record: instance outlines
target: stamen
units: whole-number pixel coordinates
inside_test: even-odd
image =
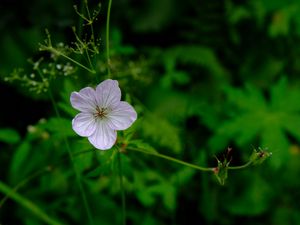
[[[97,105],[96,110],[97,111],[94,115],[94,116],[101,119],[105,118],[108,112],[107,113],[107,108],[101,108],[98,106]]]

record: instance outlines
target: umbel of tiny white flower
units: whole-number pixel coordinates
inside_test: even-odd
[[[72,128],[77,134],[84,137],[88,137],[89,142],[96,148],[102,150],[110,149],[115,143],[117,138],[117,130],[124,130],[130,127],[137,118],[137,114],[135,110],[131,105],[124,101],[121,101],[121,91],[118,85],[118,81],[109,79],[102,82],[94,89],[90,87],[83,88],[78,92],[71,92],[70,101],[73,107],[81,112],[75,116],[75,117],[72,121]]]

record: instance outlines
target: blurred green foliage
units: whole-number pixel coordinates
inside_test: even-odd
[[[225,186],[219,186],[213,174],[204,173],[153,157],[128,150],[121,157],[126,198],[126,209],[128,224],[150,225],[171,224],[212,224],[225,225],[242,224],[260,225],[264,224],[293,225],[300,224],[299,210],[300,164],[300,0],[283,1],[251,0],[198,1],[152,0],[143,1],[125,0],[113,1],[111,19],[111,64],[112,78],[119,81],[124,98],[133,105],[140,116],[132,128],[118,134],[118,138],[130,147],[142,148],[150,152],[158,152],[199,165],[212,167],[217,165],[214,155],[222,155],[228,147],[233,147],[231,165],[243,165],[252,153],[253,146],[267,147],[274,155],[261,166],[229,172]],[[38,51],[38,43],[43,43],[45,27],[50,31],[53,44],[65,43],[63,50],[76,41],[71,27],[75,25],[78,37],[89,39],[90,34],[85,24],[74,11],[71,5],[76,4],[79,11],[85,10],[81,1],[5,1],[1,2],[0,39],[1,46],[0,65],[2,110],[0,120],[0,224],[89,224],[64,139],[68,138],[75,166],[79,172],[95,224],[122,224],[122,211],[116,149],[105,151],[94,150],[87,140],[76,135],[71,129],[71,120],[77,113],[69,104],[70,93],[86,86],[94,86],[106,77],[105,44],[105,22],[107,1],[102,2],[99,18],[94,25],[95,35],[100,37],[99,54],[93,55],[92,62],[98,75],[91,74],[73,64],[74,70],[66,77],[61,69],[69,63],[67,59]],[[48,84],[45,92],[31,87],[46,83],[36,75],[35,64],[42,56],[40,67],[51,71],[45,74]],[[56,115],[47,92],[50,88],[61,116]],[[83,65],[89,65],[84,55],[73,54]],[[97,9],[98,1],[89,1],[90,9]],[[5,82],[5,78],[11,78],[15,75],[19,78],[10,83]],[[17,68],[23,68],[22,72],[12,73]]]

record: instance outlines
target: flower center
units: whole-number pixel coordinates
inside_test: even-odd
[[[108,113],[108,109],[106,108],[101,108],[97,106],[96,109],[96,113],[93,115],[96,117],[102,119],[106,117]]]

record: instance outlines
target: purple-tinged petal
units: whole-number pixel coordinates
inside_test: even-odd
[[[107,116],[110,121],[110,127],[115,130],[124,130],[130,127],[132,124],[137,118],[137,114],[134,108],[129,104],[127,102],[121,101],[118,106],[113,109]]]
[[[94,89],[90,87],[87,87],[82,89],[78,92],[72,92],[71,94],[70,101],[73,107],[74,108],[80,111],[85,112],[94,112],[96,108],[96,104],[95,91]]]
[[[109,79],[100,83],[96,88],[96,95],[98,106],[105,108],[111,108],[119,104],[121,97],[121,91],[118,85],[118,81]]]
[[[117,137],[117,132],[109,127],[107,121],[102,120],[97,122],[97,126],[95,131],[92,135],[88,137],[88,139],[92,145],[96,148],[101,150],[105,150],[109,149],[115,144]]]
[[[95,118],[92,114],[88,113],[80,113],[76,115],[76,116],[72,121],[72,127],[75,132],[79,135],[85,137],[91,136],[95,131],[96,129],[96,125],[97,123]]]

